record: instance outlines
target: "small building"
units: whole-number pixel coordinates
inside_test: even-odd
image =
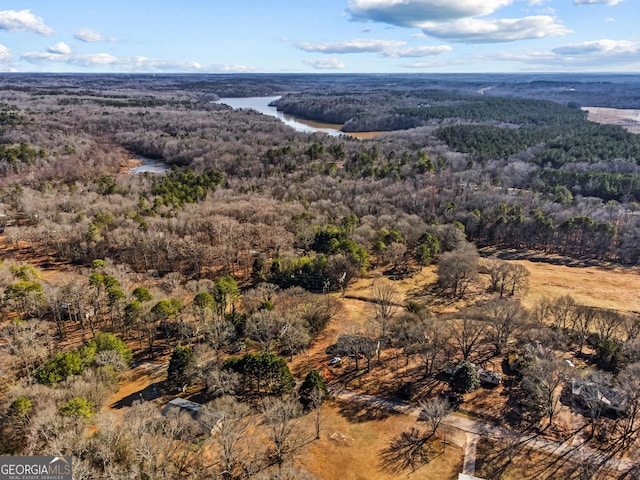
[[[179,413],[181,412],[189,414],[194,420],[197,420],[198,415],[202,409],[202,405],[196,402],[190,401],[179,397],[172,400],[166,404],[162,411],[162,415],[165,416],[173,412]]]
[[[161,413],[164,416],[175,414],[185,413],[195,420],[205,432],[213,433],[214,429],[218,426],[225,416],[224,412],[204,408],[202,404],[177,397],[166,404]]]
[[[498,385],[502,383],[502,374],[499,372],[487,370],[480,368],[477,369],[479,379],[481,382],[493,385]]]
[[[603,410],[616,415],[625,415],[627,408],[627,399],[625,394],[620,390],[604,385],[600,385],[593,382],[572,378],[572,398],[582,404],[586,404],[595,397],[600,406]]]

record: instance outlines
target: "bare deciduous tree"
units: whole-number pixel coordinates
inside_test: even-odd
[[[432,374],[438,356],[443,352],[449,341],[449,330],[442,327],[446,325],[442,320],[432,317],[423,317],[415,315],[403,315],[396,320],[392,326],[393,336],[398,346],[402,347],[408,363],[410,355],[418,355],[422,361],[424,368],[424,376],[426,377]]]
[[[251,421],[249,417],[250,411],[249,407],[245,404],[240,403],[232,397],[225,396],[208,403],[198,416],[199,421],[206,426],[211,433],[213,441],[217,445],[219,453],[221,475],[227,475],[231,478],[238,478],[241,474],[244,459],[248,457],[249,441],[250,436],[248,431],[251,426]]]
[[[616,380],[617,387],[623,395],[626,408],[625,414],[620,416],[617,421],[617,426],[623,446],[629,446],[635,439],[640,429],[638,422],[640,419],[640,363],[635,363],[626,367],[618,376]]]
[[[550,309],[554,327],[562,331],[566,331],[570,327],[572,314],[576,304],[575,300],[569,295],[565,295],[557,298],[551,304]]]
[[[314,388],[311,392],[309,396],[309,405],[312,410],[312,414],[314,423],[315,431],[315,436],[316,440],[320,439],[321,424],[324,419],[322,409],[323,404],[326,394],[322,389],[318,388]]]
[[[304,350],[311,343],[311,338],[306,328],[298,318],[288,315],[282,323],[278,337],[279,342],[282,354],[288,354],[292,360],[294,355]]]
[[[461,320],[451,320],[449,323],[449,329],[450,335],[459,348],[464,360],[467,361],[477,350],[485,339],[486,327],[485,323],[474,319],[467,313],[463,313]]]
[[[427,422],[431,429],[430,434],[431,436],[435,435],[437,430],[440,426],[445,418],[451,411],[451,407],[447,399],[436,397],[427,400],[419,402],[420,412],[419,418]]]
[[[593,325],[595,320],[598,315],[598,311],[595,307],[578,306],[573,309],[571,320],[571,328],[575,337],[576,337],[578,345],[578,354],[581,355],[585,343]]]
[[[593,328],[598,335],[600,340],[612,340],[618,336],[622,329],[626,318],[620,313],[612,310],[608,310],[599,310],[593,321]]]
[[[270,352],[274,342],[278,337],[281,331],[282,323],[275,312],[271,310],[264,309],[256,312],[246,321],[245,328],[245,333],[252,339],[259,343],[262,351]]]
[[[596,372],[586,376],[581,386],[580,399],[587,410],[589,416],[591,428],[590,436],[595,436],[597,432],[597,425],[603,411],[607,404],[607,389],[609,391],[610,379],[602,374]]]
[[[489,270],[491,282],[491,289],[499,294],[500,297],[507,295],[513,296],[517,293],[526,293],[528,286],[529,272],[524,266],[502,260],[492,260],[489,264]]]
[[[444,253],[441,258],[438,264],[438,281],[444,291],[448,289],[453,297],[462,298],[466,293],[471,284],[476,280],[478,273],[478,254],[474,246],[468,243],[464,243],[453,251]]]
[[[271,442],[272,446],[272,454],[276,463],[281,467],[290,454],[292,453],[308,440],[308,435],[303,426],[302,419],[302,408],[300,403],[296,397],[291,396],[284,399],[272,397],[267,397],[262,400],[261,409],[263,416],[263,423],[267,428],[267,436]]]
[[[527,317],[527,313],[518,300],[508,300],[503,298],[499,298],[489,302],[481,308],[480,314],[486,321],[488,325],[488,339],[492,342],[495,347],[495,356],[501,355],[503,351],[508,345],[510,341],[517,331],[522,327],[525,322]]]
[[[526,368],[523,375],[522,386],[523,390],[527,396],[527,402],[529,407],[534,414],[539,414],[541,418],[548,417],[549,421],[549,425],[552,425],[556,414],[560,405],[560,394],[559,389],[564,383],[566,366],[562,360],[557,359],[550,355],[544,355],[544,351],[542,356],[534,356],[529,367]]]
[[[390,323],[393,319],[400,309],[400,294],[396,287],[390,283],[381,281],[376,281],[373,285],[372,290],[372,294],[374,313],[373,321],[380,333],[380,337],[386,337]]]

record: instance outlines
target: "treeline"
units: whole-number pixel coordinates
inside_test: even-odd
[[[615,200],[619,202],[640,201],[640,175],[636,173],[582,172],[584,171],[563,170],[547,168],[535,172],[534,181],[544,188],[550,188],[560,186],[568,188],[579,194],[590,197],[597,197],[605,201]]]
[[[529,160],[534,165],[532,174],[525,182],[528,187],[545,192],[560,186],[567,188],[574,194],[591,197],[597,197],[605,201],[614,200],[621,202],[636,201],[640,199],[637,166],[640,159],[640,137],[626,131],[620,127],[587,123],[559,126],[555,128],[527,128],[509,129],[487,126],[463,125],[446,127],[437,131],[437,136],[454,149],[472,155],[474,159],[484,161],[498,158],[507,159],[535,146],[536,153]],[[627,170],[620,173],[619,168]]]
[[[465,95],[448,91],[406,92],[379,91],[366,93],[351,91],[320,95],[308,93],[288,94],[277,102],[278,109],[287,113],[318,121],[344,124],[343,131],[347,132],[406,129],[442,122],[484,122],[518,125],[533,125],[537,126],[571,124],[586,119],[586,113],[577,109],[570,109],[563,105],[548,101]]]
[[[573,216],[560,221],[538,209],[526,212],[522,207],[502,203],[491,209],[484,212],[477,211],[462,220],[469,238],[487,245],[501,245],[535,250],[578,258],[593,258],[605,261],[624,260],[616,255],[620,253],[616,249],[618,237],[618,229],[613,221],[598,221],[588,216]]]
[[[467,122],[495,122],[519,125],[555,125],[567,122],[572,123],[586,118],[586,112],[568,108],[555,102],[536,100],[514,99],[481,96],[477,97],[462,96],[458,97],[454,95],[451,100],[451,105],[426,106],[410,109],[398,109],[399,113],[406,114],[426,121],[452,119]]]

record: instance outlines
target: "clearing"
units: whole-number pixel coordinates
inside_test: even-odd
[[[619,125],[633,133],[640,133],[640,110],[607,108],[601,107],[582,107],[582,110],[588,111],[588,120],[598,123]]]

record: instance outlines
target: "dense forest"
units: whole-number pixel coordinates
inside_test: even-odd
[[[400,279],[436,263],[440,296],[456,301],[469,298],[481,273],[491,280],[483,303],[468,302],[457,314],[435,318],[425,304],[400,305],[396,291],[376,285],[373,290],[373,325],[369,331],[345,332],[331,354],[354,359],[356,372],[372,371],[384,362],[384,350],[420,365],[420,377],[434,377],[448,358],[472,359],[503,355],[517,343],[521,362],[516,373],[527,398],[519,422],[554,421],[555,405],[544,405],[530,366],[550,369],[560,378],[567,370],[543,349],[593,350],[593,364],[607,375],[602,385],[623,385],[631,396],[640,354],[637,315],[581,306],[569,298],[543,299],[529,312],[518,299],[527,288],[527,271],[502,261],[481,261],[475,247],[490,246],[517,256],[537,256],[568,264],[637,265],[640,260],[640,137],[620,127],[589,122],[579,106],[592,105],[637,107],[640,85],[629,80],[560,78],[530,79],[490,76],[237,76],[13,75],[0,75],[0,219],[3,250],[11,260],[0,259],[4,358],[13,367],[0,370],[5,398],[0,406],[3,453],[36,453],[48,448],[77,455],[89,478],[121,478],[130,470],[136,479],[153,470],[157,478],[216,475],[212,478],[257,478],[268,466],[281,468],[299,445],[312,440],[296,426],[297,438],[278,439],[277,431],[318,408],[326,393],[323,381],[310,371],[299,389],[286,361],[308,348],[337,313],[336,294],[374,268]],[[173,394],[197,384],[211,404],[203,427],[162,416],[144,403],[132,407],[122,428],[101,418],[101,433],[83,443],[81,434],[116,388],[119,375],[139,360],[169,357],[167,387]],[[282,95],[277,109],[311,120],[343,124],[342,135],[295,132],[274,117],[215,103],[220,97]],[[203,446],[216,441],[217,463],[207,466],[175,445]],[[150,158],[167,166],[163,174],[130,174],[130,167]],[[634,417],[630,425],[614,424],[623,443],[635,437]],[[65,281],[43,281],[42,269],[66,272]],[[247,433],[256,427],[270,448],[266,451]],[[466,376],[456,370],[457,394],[467,391]],[[350,132],[385,131],[372,139],[359,139]],[[45,421],[53,417],[61,433],[52,433]],[[411,398],[408,381],[395,392]],[[208,441],[206,431],[228,428]],[[263,419],[259,426],[249,417],[258,411]],[[147,449],[134,443],[139,438],[149,439]],[[287,478],[311,478],[293,470]]]

